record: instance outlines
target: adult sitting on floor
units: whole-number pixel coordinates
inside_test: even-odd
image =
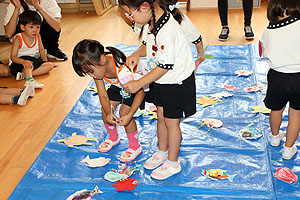
[[[31,10],[36,11],[39,13],[43,20],[41,27],[40,33],[42,37],[42,41],[47,52],[47,56],[51,58],[55,58],[57,60],[66,60],[69,58],[58,48],[58,43],[61,30],[61,10],[55,0],[12,0],[10,4],[8,5],[6,15],[4,19],[4,25],[5,29],[6,37],[10,39],[14,35],[21,32],[20,27],[18,23],[18,18],[21,13],[25,10]]]
[[[9,67],[5,65],[0,61],[0,77],[3,77],[1,76],[5,77],[10,75],[10,68]]]

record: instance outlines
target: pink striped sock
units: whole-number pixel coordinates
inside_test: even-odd
[[[129,148],[133,150],[137,150],[140,146],[139,142],[138,141],[138,130],[134,131],[136,132],[130,133],[126,133],[129,141]]]
[[[118,139],[118,133],[116,125],[114,123],[113,125],[105,124],[105,126],[109,135],[109,139],[114,142],[115,141]]]

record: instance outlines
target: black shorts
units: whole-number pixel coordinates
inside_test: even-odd
[[[164,117],[169,118],[178,119],[176,118],[188,117],[196,113],[196,92],[195,77],[193,72],[191,76],[186,79],[180,84],[162,84],[154,83],[152,88],[150,90],[150,95],[152,96],[154,104],[159,107],[163,107]]]
[[[280,110],[289,102],[290,107],[296,110],[300,110],[300,73],[284,73],[278,72],[272,69],[270,69],[267,74],[268,86],[266,97],[265,96],[264,102],[266,107],[272,110]]]
[[[33,70],[34,70],[40,67],[44,62],[45,61],[42,61],[33,57],[29,56],[21,56],[20,58],[25,60],[29,60],[33,62],[33,68],[34,66]],[[13,64],[12,62],[10,66],[9,66],[11,71],[11,75],[16,76],[18,72],[22,72],[24,68],[22,64],[18,64],[13,62]]]
[[[130,94],[132,95],[128,98],[122,98],[122,96],[120,92],[121,92],[121,88],[118,87],[114,85],[111,85],[107,90],[108,98],[109,96],[110,101],[114,101],[121,102],[121,103],[126,105],[130,107],[132,106],[134,100],[135,94]]]

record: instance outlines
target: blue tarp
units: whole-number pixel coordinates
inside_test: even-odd
[[[211,200],[226,199],[300,199],[300,183],[289,184],[272,177],[278,167],[289,167],[295,174],[300,175],[300,157],[298,152],[292,160],[283,160],[281,157],[282,141],[279,147],[272,147],[269,143],[269,115],[260,113],[251,113],[249,106],[263,105],[264,92],[250,93],[245,92],[243,88],[250,87],[256,84],[261,85],[266,89],[265,79],[268,68],[266,61],[258,57],[257,46],[253,44],[248,45],[222,46],[209,46],[207,53],[215,58],[209,58],[199,67],[196,75],[197,89],[197,98],[226,90],[215,86],[226,82],[241,89],[230,92],[235,96],[225,98],[213,106],[202,107],[197,103],[197,113],[189,118],[182,120],[181,127],[183,138],[180,153],[182,172],[162,181],[155,180],[150,177],[151,170],[142,169],[133,175],[139,182],[134,191],[117,192],[110,182],[104,180],[103,175],[113,169],[118,169],[119,158],[129,145],[123,127],[118,127],[121,143],[106,153],[98,153],[97,148],[108,136],[102,121],[100,105],[97,95],[93,95],[91,91],[85,90],[80,98],[10,196],[8,200],[63,200],[78,190],[87,189],[92,189],[97,185],[104,193],[95,195],[92,199],[138,199],[142,200],[163,198],[165,200],[172,199],[207,199]],[[136,159],[138,163],[142,163],[157,150],[156,125],[156,119],[149,120],[149,116],[136,117],[140,142],[143,148],[143,153]],[[97,138],[97,142],[92,140],[93,146],[79,146],[70,148],[56,140],[66,138],[75,132],[90,138]],[[225,169],[229,175],[237,174],[232,183],[228,180],[212,180],[200,174],[203,169]],[[240,137],[238,132],[248,124],[256,120],[255,128],[262,129],[263,137],[256,140],[246,140]],[[92,159],[101,156],[112,159],[109,165],[99,168],[89,168],[84,163],[80,163],[88,154]],[[197,129],[203,118],[213,118],[221,120],[225,126],[220,128],[214,128],[207,133],[208,127]],[[234,72],[239,69],[254,70],[253,76],[245,77],[238,77]],[[130,55],[138,46],[117,45],[116,47]],[[288,117],[285,111],[281,130],[286,131]],[[196,51],[193,45],[192,50],[194,57],[196,57]],[[88,86],[94,86],[93,81]],[[299,139],[295,144],[299,145]]]

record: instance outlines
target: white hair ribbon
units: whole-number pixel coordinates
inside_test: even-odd
[[[169,10],[172,11],[176,8],[180,8],[178,1],[175,5],[169,5]]]

